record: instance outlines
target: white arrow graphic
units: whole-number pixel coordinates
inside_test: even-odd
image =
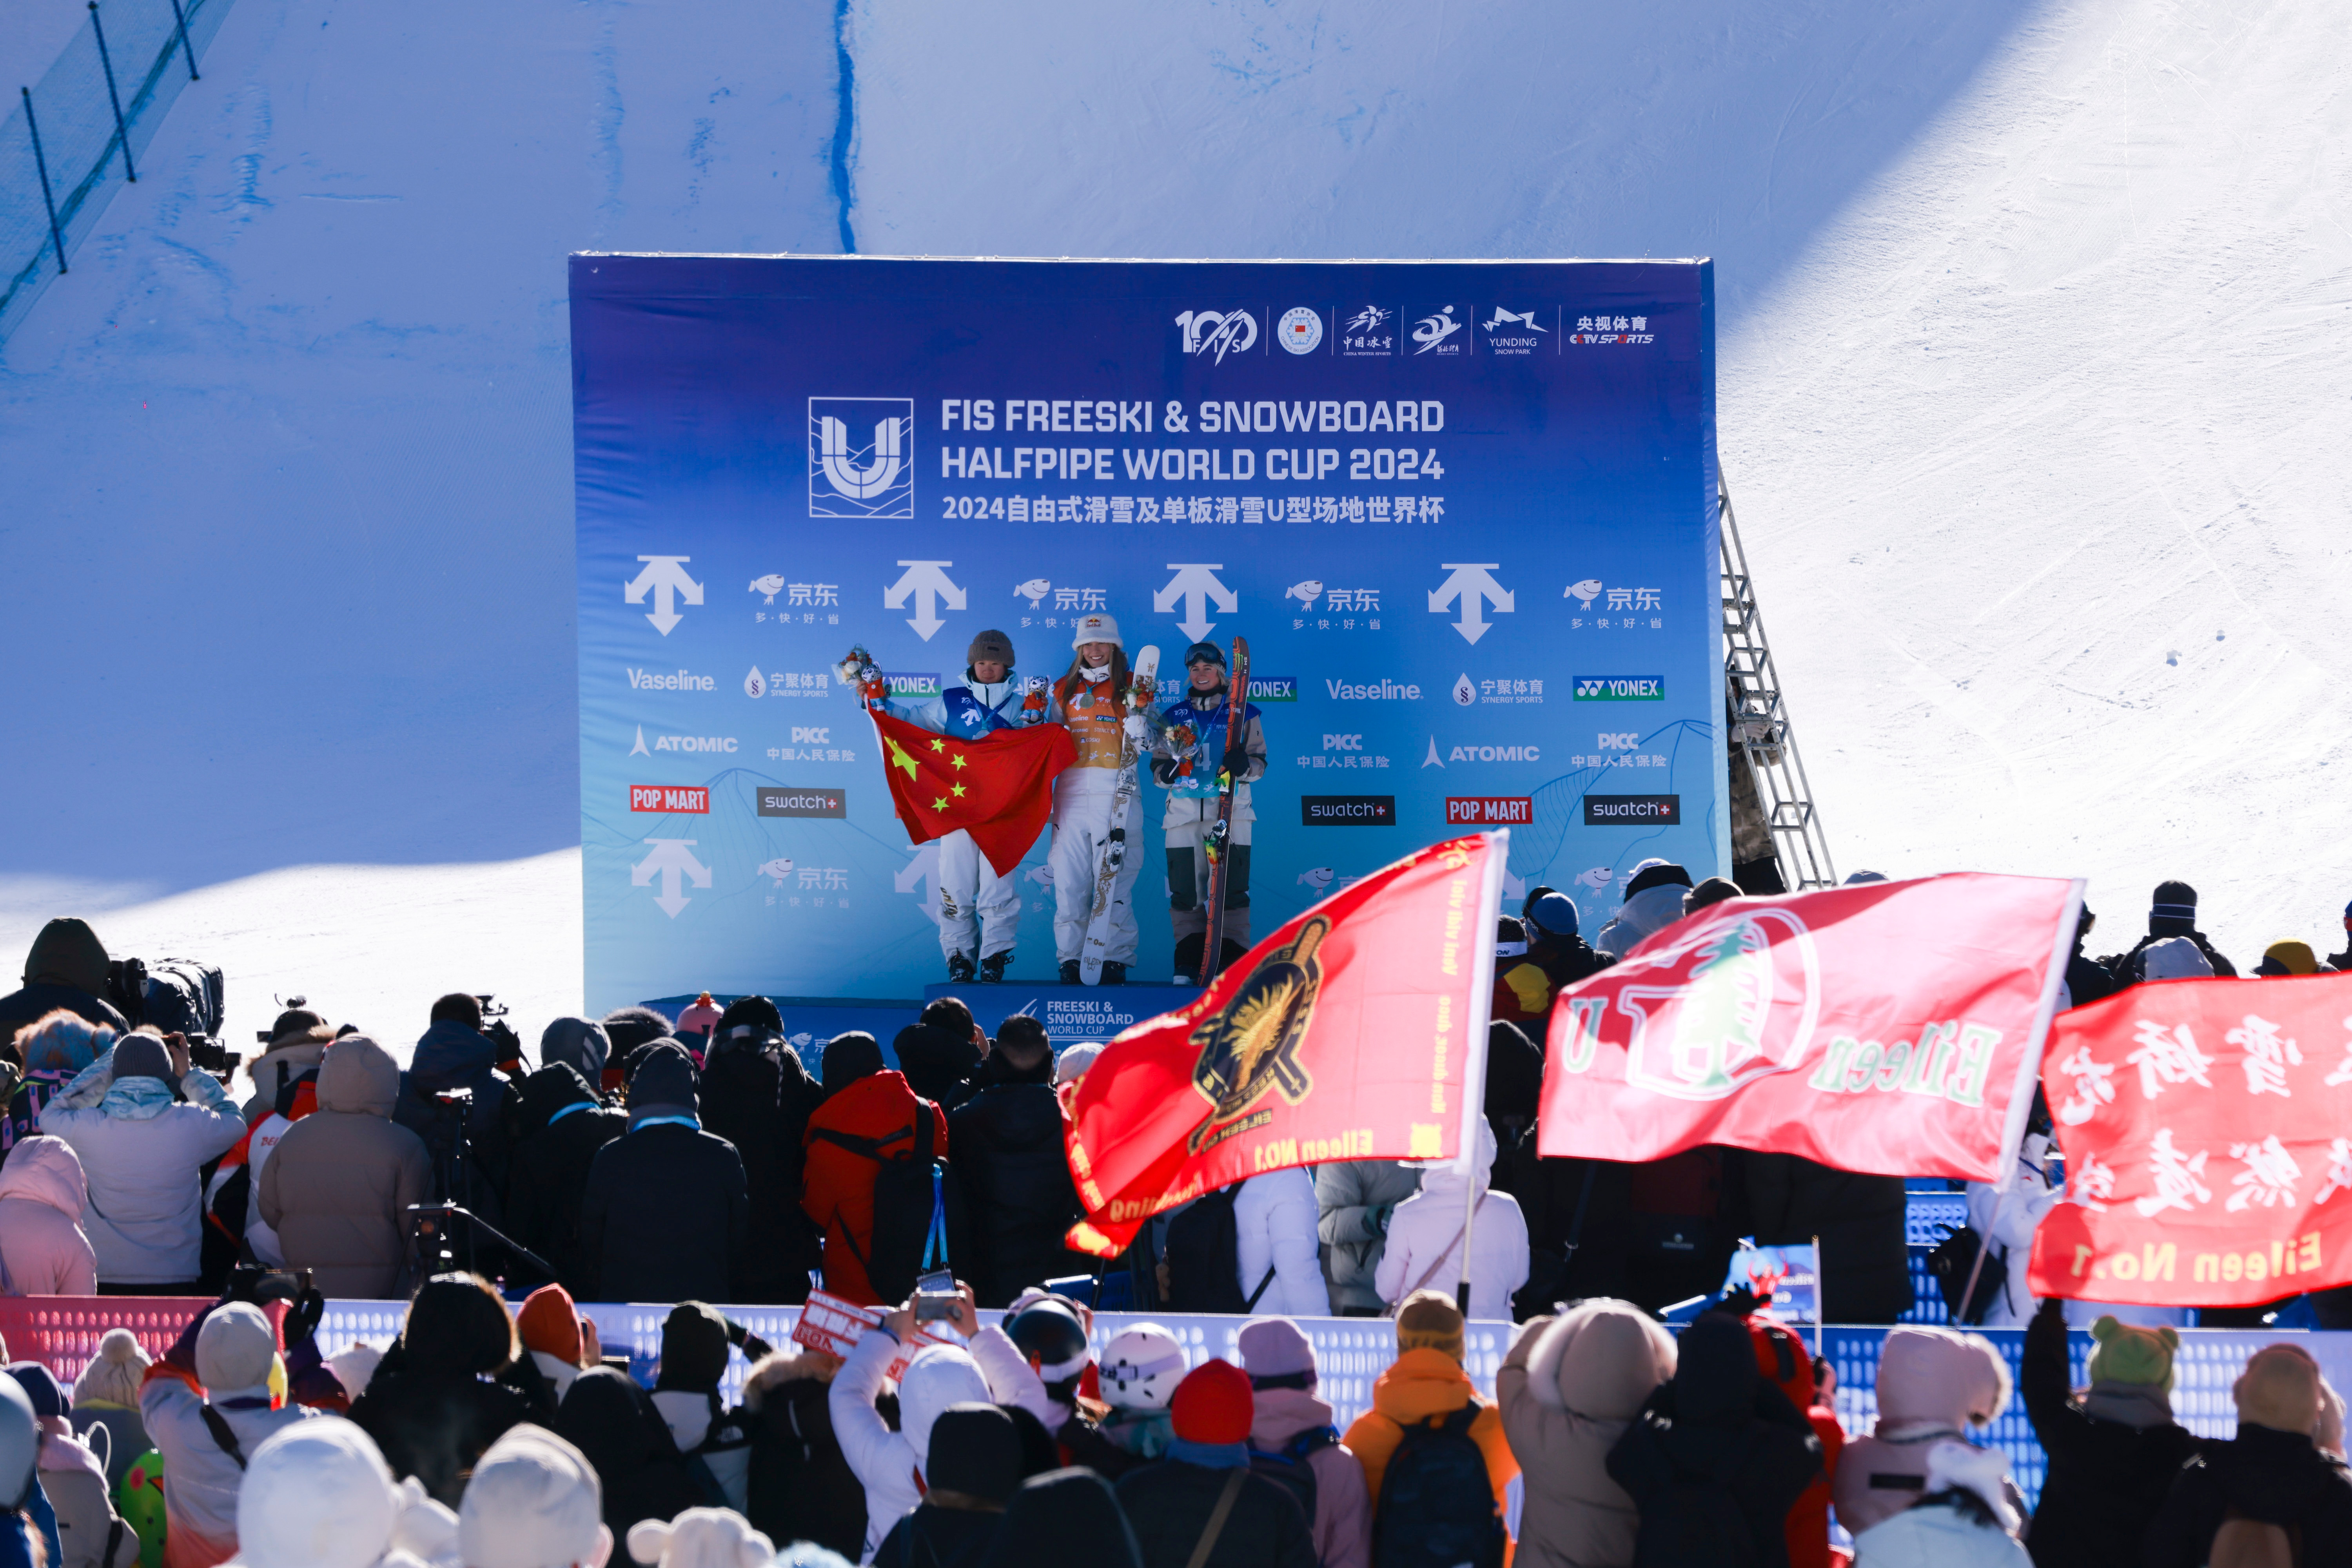
[[[894,874],[894,890],[901,894],[915,893],[919,886],[919,910],[935,926],[940,922],[936,887],[939,855],[939,841],[932,841],[917,848],[908,865]]]
[[[635,604],[645,603],[647,589],[653,590],[655,609],[646,616],[665,637],[683,618],[676,612],[674,595],[682,595],[687,604],[698,607],[704,603],[704,588],[688,576],[683,566],[691,557],[642,556],[635,558],[646,566],[637,577],[625,586],[625,603]]]
[[[1207,606],[1212,602],[1219,612],[1231,615],[1238,612],[1238,595],[1225,587],[1213,573],[1222,569],[1221,563],[1168,563],[1169,569],[1177,574],[1166,587],[1153,594],[1154,612],[1166,613],[1182,601],[1183,615],[1178,628],[1195,642],[1205,641],[1215,623],[1205,618]]]
[[[650,886],[658,875],[661,888],[654,900],[673,920],[690,900],[680,892],[681,873],[696,887],[708,890],[712,886],[712,870],[697,861],[690,852],[695,840],[651,838],[645,841],[653,850],[644,861],[632,867],[632,886]]]
[[[1505,591],[1489,573],[1500,563],[1440,563],[1451,575],[1439,589],[1427,595],[1431,613],[1443,613],[1459,599],[1462,611],[1455,629],[1473,645],[1491,628],[1484,617],[1484,608],[1490,602],[1497,613],[1514,612],[1514,593]]]
[[[885,608],[895,610],[906,608],[910,594],[914,597],[916,614],[908,622],[927,643],[943,624],[936,611],[942,600],[949,609],[961,612],[966,608],[966,591],[950,581],[944,570],[952,561],[899,560],[897,564],[908,569],[885,592]]]

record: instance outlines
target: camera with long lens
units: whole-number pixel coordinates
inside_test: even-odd
[[[186,1040],[192,1064],[223,1078],[233,1072],[243,1060],[242,1054],[227,1051],[218,1038],[225,1012],[225,988],[221,969],[194,960],[169,958],[150,961],[131,957],[109,961],[106,987],[109,999],[134,1027],[150,1025],[166,1034],[180,1034]]]
[[[483,1020],[479,1031],[498,1048],[493,1060],[502,1062],[519,1061],[522,1054],[522,1042],[517,1031],[506,1021],[509,1009],[507,1006],[496,1003],[490,994],[478,994],[476,998],[480,1006]]]

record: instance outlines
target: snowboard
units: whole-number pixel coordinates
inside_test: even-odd
[[[1207,923],[1203,942],[1200,984],[1205,988],[1215,978],[1223,945],[1223,922],[1224,912],[1226,854],[1238,785],[1238,774],[1246,764],[1245,742],[1250,654],[1246,639],[1235,636],[1231,664],[1225,725],[1226,755],[1221,761],[1222,780],[1218,815],[1205,845],[1209,866],[1205,909]]]
[[[1082,982],[1090,986],[1098,985],[1109,942],[1113,890],[1129,849],[1126,831],[1127,813],[1139,795],[1139,763],[1143,748],[1123,733],[1119,780],[1113,799],[1108,834],[1097,855],[1097,870],[1088,926],[1083,941],[1080,960]],[[1149,710],[1152,699],[1138,701],[1134,689],[1140,685],[1156,695],[1160,653],[1156,644],[1140,648],[1130,669],[1129,688],[1125,699],[1129,715]]]

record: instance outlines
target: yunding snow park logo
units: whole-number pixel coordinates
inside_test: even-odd
[[[1225,356],[1247,351],[1257,340],[1258,329],[1254,314],[1245,308],[1227,312],[1207,311],[1187,311],[1173,318],[1181,331],[1182,351],[1188,354],[1213,353],[1214,363],[1221,363]]]
[[[913,400],[908,398],[809,398],[810,515],[814,517],[908,518],[913,517]]]

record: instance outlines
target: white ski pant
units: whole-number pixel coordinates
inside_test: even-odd
[[[951,957],[960,953],[979,959],[1011,949],[1014,946],[1022,901],[1013,880],[1000,877],[967,831],[956,830],[939,841],[937,887],[940,918],[939,930],[943,955]]]
[[[1100,860],[1108,844],[1115,797],[1111,789],[1063,789],[1057,779],[1054,832],[1049,858],[1056,900],[1055,928],[1057,960],[1081,959],[1100,869]],[[1126,854],[1108,897],[1106,961],[1131,965],[1136,959],[1139,939],[1132,905],[1132,892],[1146,850],[1143,842],[1139,798],[1130,798],[1125,814]],[[1082,770],[1070,768],[1062,775],[1063,780]]]

